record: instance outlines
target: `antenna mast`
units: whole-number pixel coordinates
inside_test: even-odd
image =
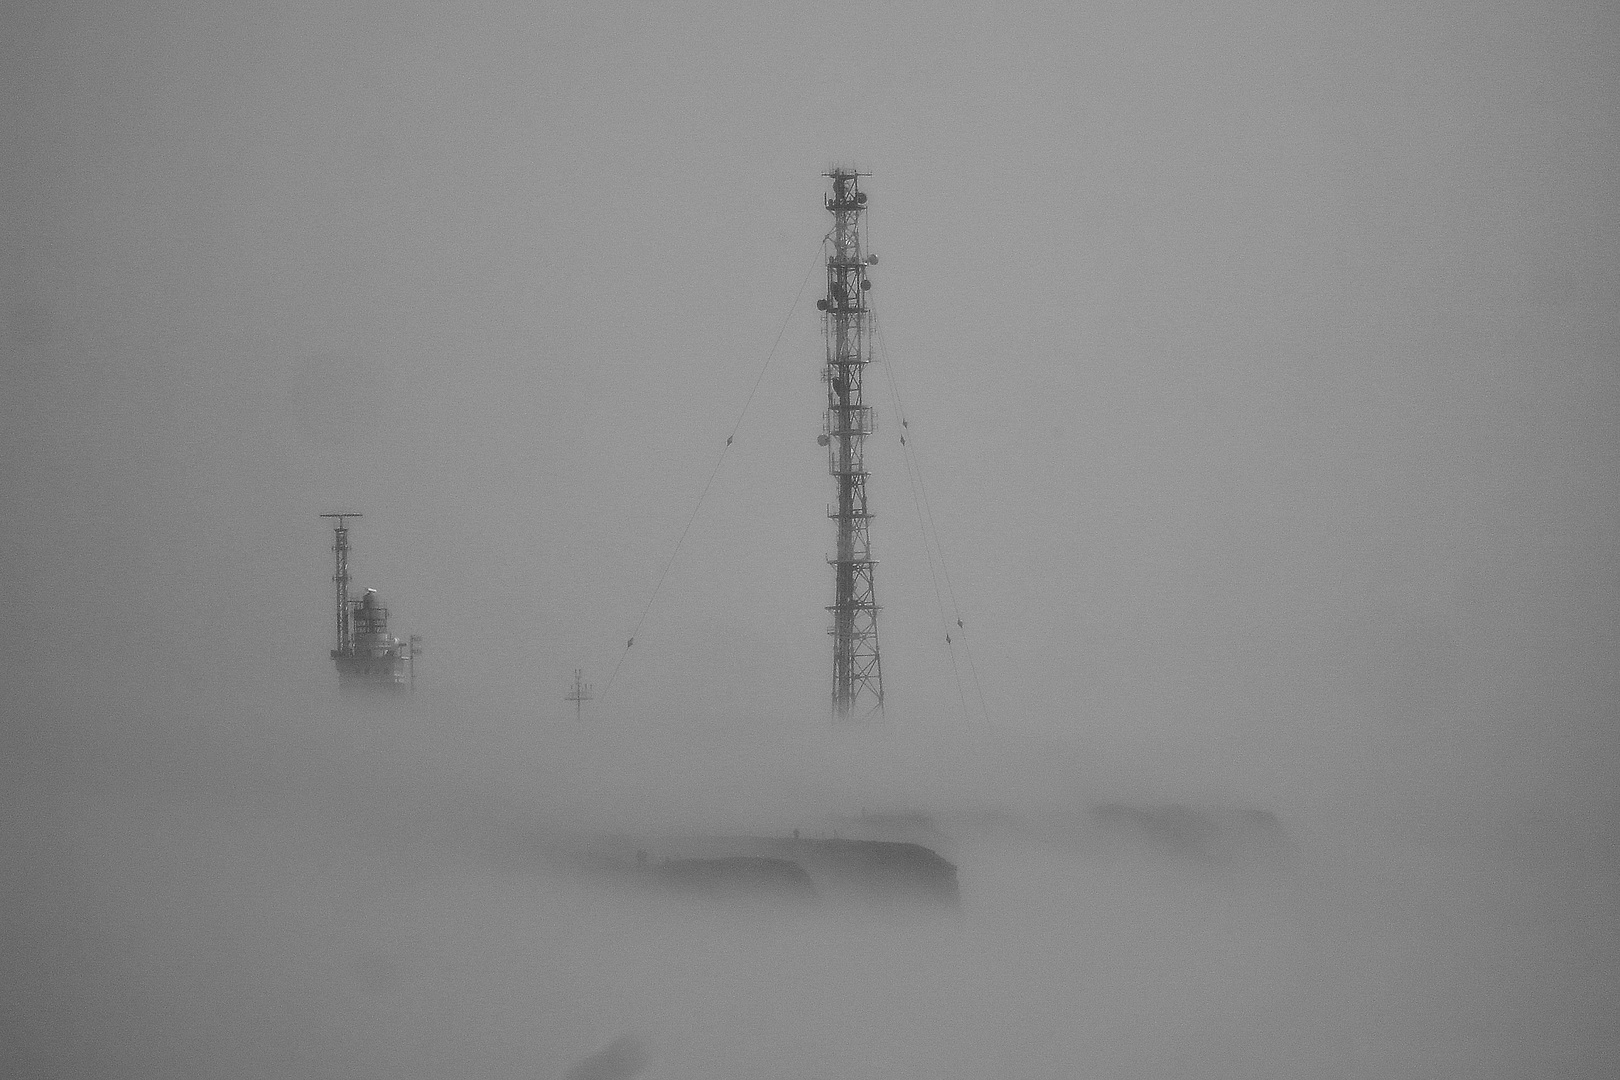
[[[347,535],[346,519],[352,517],[357,518],[364,515],[356,512],[322,513],[319,517],[336,519],[334,549],[336,566],[335,573],[337,613],[337,648],[333,656],[350,656],[353,652],[353,642],[350,619],[348,557],[349,547]]]
[[[836,167],[823,175],[832,181],[832,193],[824,202],[834,219],[827,256],[827,295],[816,305],[822,310],[826,355],[827,404],[822,442],[829,450],[829,472],[834,476],[838,502],[828,513],[837,523],[837,555],[828,561],[835,569],[835,603],[827,609],[832,613],[833,661],[832,709],[835,719],[863,718],[882,713],[883,696],[871,551],[863,439],[873,432],[874,411],[863,403],[863,372],[871,357],[871,331],[865,297],[871,286],[865,272],[877,257],[863,255],[861,216],[868,198],[858,187],[860,172]]]

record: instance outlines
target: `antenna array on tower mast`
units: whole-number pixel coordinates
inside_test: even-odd
[[[867,501],[864,440],[874,429],[874,411],[863,402],[863,374],[871,358],[871,328],[865,297],[872,284],[865,274],[877,257],[863,254],[861,221],[868,195],[859,190],[860,172],[836,167],[825,174],[832,182],[832,193],[824,202],[834,219],[826,258],[827,294],[817,305],[824,314],[827,396],[823,442],[829,449],[829,471],[835,480],[837,506],[828,510],[837,527],[837,554],[828,562],[834,567],[835,597],[832,607],[833,667],[832,707],[835,718],[868,717],[882,712],[883,698],[872,559],[868,525],[871,518]]]
[[[362,517],[361,513],[347,511],[319,514],[323,518],[335,518],[335,572],[333,580],[336,584],[337,647],[332,656],[348,655],[352,652],[351,607],[348,597],[348,586],[351,579],[348,570],[348,557],[349,551],[347,519]]]

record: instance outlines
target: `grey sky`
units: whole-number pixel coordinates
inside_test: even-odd
[[[435,686],[479,703],[488,737],[535,754],[576,665],[600,685],[641,610],[828,228],[819,173],[834,161],[870,169],[874,301],[920,457],[994,734],[1300,789],[1611,791],[1615,780],[1617,440],[1616,15],[1601,3],[952,4],[140,4],[8,4],[4,31],[6,657],[27,743],[188,738],[184,722],[110,717],[66,735],[41,705],[89,675],[155,702],[201,684],[329,684],[327,509],[357,508],[355,574],[430,642]],[[765,740],[821,722],[826,694],[829,523],[813,281],[600,718],[632,741],[643,728],[752,730]],[[984,725],[962,715],[885,392],[871,488],[890,723],[927,741]]]

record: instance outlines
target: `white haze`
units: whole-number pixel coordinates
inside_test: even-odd
[[[1620,363],[1616,14],[1605,3],[827,4],[261,4],[9,3],[0,14],[4,357],[0,402],[1,784],[0,1073],[10,1076],[560,1077],[607,1068],[666,1078],[1610,1076],[1620,1055],[1620,781],[1617,770]],[[826,165],[866,167],[883,352],[872,481],[888,717],[866,729],[826,721],[828,546],[815,292]],[[575,879],[551,855],[591,837],[696,831],[831,834],[863,812],[931,814],[929,841],[959,866],[961,909],[756,911],[658,904]],[[317,513],[354,508],[354,572],[428,648],[406,703],[340,702],[331,665],[330,531]],[[1290,844],[1210,859],[1100,823],[1100,807],[1272,812]],[[940,610],[886,388],[894,372],[951,574]],[[580,726],[563,695],[578,666],[598,689]],[[726,439],[736,433],[678,556],[674,548]]]
[[[770,745],[712,738],[674,716],[655,752],[572,732],[531,747],[503,746],[495,723],[426,692],[404,708],[342,707],[324,693],[194,702],[210,725],[240,728],[223,751],[49,755],[8,783],[8,1076],[207,1076],[550,1077],[626,1033],[645,1046],[648,1077],[1425,1076],[1446,1077],[1603,1076],[1615,1051],[1615,806],[1541,806],[1533,815],[1434,803],[1277,804],[1293,848],[1255,859],[1202,860],[1099,833],[1083,811],[1100,798],[1205,805],[1246,795],[1145,774],[1105,775],[1078,757],[967,740],[910,747],[871,733]],[[860,809],[932,811],[962,880],[962,908],[946,913],[836,905],[779,911],[702,907],[601,890],[542,858],[547,848],[602,832],[805,828],[823,836]],[[121,702],[78,699],[79,709],[116,712]]]

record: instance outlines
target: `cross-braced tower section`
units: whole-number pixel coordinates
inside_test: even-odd
[[[361,517],[361,513],[351,512],[319,514],[323,518],[336,518],[334,550],[335,555],[336,613],[337,647],[332,654],[334,658],[352,653],[351,608],[348,593],[350,578],[348,570],[348,557],[349,551],[347,519]]]
[[[863,377],[871,356],[871,327],[865,298],[871,286],[866,269],[877,261],[863,253],[862,216],[868,196],[859,190],[860,172],[836,168],[824,174],[832,181],[832,193],[824,201],[834,220],[827,251],[827,295],[817,305],[824,313],[827,397],[824,437],[829,453],[829,470],[835,481],[837,504],[828,511],[838,526],[836,556],[829,560],[835,571],[835,601],[832,606],[833,668],[832,706],[835,719],[862,718],[882,713],[883,696],[873,573],[875,562],[871,555],[864,440],[874,430],[874,412],[863,400]]]

